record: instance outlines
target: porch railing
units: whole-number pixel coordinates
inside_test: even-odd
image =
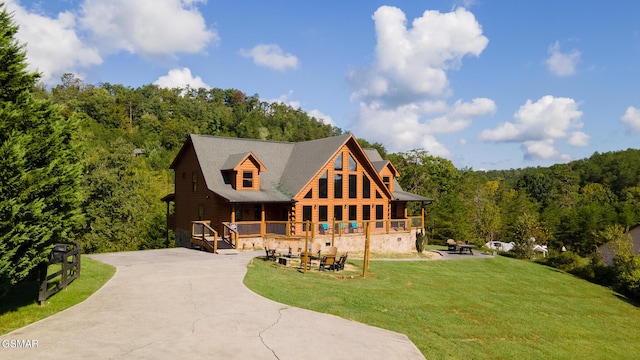
[[[244,221],[233,223],[223,223],[225,230],[225,239],[227,236],[227,229],[234,226],[238,237],[293,236],[304,236],[307,224],[308,224],[311,237],[327,235],[345,236],[352,235],[363,235],[364,222],[352,221],[340,221],[336,220],[334,221],[311,223],[288,221]],[[422,216],[413,216],[405,219],[375,220],[370,220],[372,233],[410,232],[414,228],[423,228]]]

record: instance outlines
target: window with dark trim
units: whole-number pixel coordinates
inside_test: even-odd
[[[384,185],[388,188],[386,189],[390,189],[390,177],[388,176],[384,176],[383,179],[383,181]]]
[[[350,222],[351,221],[353,221],[357,220],[357,206],[355,205],[349,205],[349,210],[348,208],[349,214],[348,214]]]
[[[363,184],[362,191],[363,192],[362,196],[367,199],[371,197],[371,183],[369,178],[363,173],[362,176],[363,180]]]
[[[351,171],[357,171],[357,164],[355,160],[351,154],[349,154],[348,159],[348,170]]]
[[[321,176],[319,179],[319,195],[318,193],[319,198],[327,198],[328,196],[328,171],[325,171]]]
[[[342,214],[342,206],[340,205],[334,205],[334,212],[333,216],[335,219],[336,220],[340,221],[343,219]]]
[[[362,216],[363,216],[363,220],[370,220],[370,205],[366,204],[362,206],[363,213]]]
[[[195,192],[197,191],[197,172],[193,171],[195,172],[192,172],[192,191]]]
[[[328,207],[324,205],[320,206],[318,208],[319,221],[321,222],[325,221],[324,222],[328,221]]]
[[[243,171],[243,187],[246,188],[252,188],[253,186],[253,172],[251,171]]]
[[[302,217],[303,223],[303,231],[306,230],[306,221],[311,221],[312,219],[312,207],[310,206],[303,206]]]
[[[303,197],[308,199],[311,198],[312,198],[313,194],[313,189],[311,189],[306,193],[307,194]]]
[[[376,220],[382,220],[384,217],[384,206],[382,205],[376,205]],[[379,221],[377,222],[376,223],[376,228],[380,228],[383,227],[383,222]]]
[[[343,158],[342,153],[340,153],[337,157],[334,162],[334,170],[342,170],[343,168],[342,162]]]
[[[337,199],[341,199],[343,190],[342,187],[342,174],[334,174],[334,198]]]
[[[376,190],[376,197],[377,199],[381,199],[382,197],[380,193]]]
[[[357,196],[357,175],[353,174],[349,174],[349,198],[353,199],[358,197]]]

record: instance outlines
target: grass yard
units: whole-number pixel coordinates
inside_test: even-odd
[[[246,285],[259,294],[282,303],[330,314],[406,334],[428,359],[636,359],[640,351],[640,309],[609,290],[557,270],[533,263],[502,257],[443,261],[372,261],[367,278],[360,278],[361,272],[353,270],[354,278],[332,276],[332,272],[325,273],[311,272],[303,274],[294,269],[281,267],[271,262],[256,259],[250,264],[245,280]],[[362,262],[351,261],[358,268]]]
[[[62,290],[49,298],[44,306],[38,305],[37,300],[39,285],[36,281],[21,283],[0,299],[0,335],[2,335],[57,313],[83,301],[105,284],[115,273],[115,267],[81,256],[81,275],[69,285],[66,290]]]

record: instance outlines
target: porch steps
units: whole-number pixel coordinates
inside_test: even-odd
[[[237,250],[233,249],[222,249],[218,248],[217,250],[217,254],[222,255],[237,255],[239,252]]]

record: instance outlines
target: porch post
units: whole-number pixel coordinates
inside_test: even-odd
[[[261,205],[261,217],[260,236],[264,238],[266,234],[265,212],[265,206],[263,202]]]

